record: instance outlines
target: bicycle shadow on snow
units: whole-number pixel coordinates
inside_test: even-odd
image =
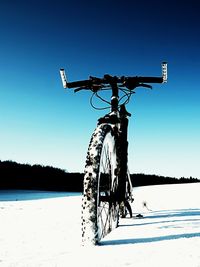
[[[190,233],[174,235],[160,236],[156,237],[133,239],[127,239],[111,240],[103,241],[99,244],[102,246],[109,245],[120,245],[133,244],[148,243],[161,241],[174,240],[183,238],[187,238],[200,237],[200,232],[198,233]]]
[[[120,227],[130,227],[135,226],[139,227],[142,226],[166,223],[181,222],[187,222],[200,221],[200,218],[198,219],[191,218],[189,219],[183,217],[200,216],[200,209],[183,209],[181,210],[167,210],[163,211],[153,212],[153,215],[146,216],[143,218],[148,219],[165,219],[166,217],[166,220],[160,221],[153,221],[141,223],[125,224],[120,224]],[[181,219],[178,218],[181,217]]]
[[[164,211],[154,212],[151,216],[147,216],[143,219],[137,219],[137,223],[129,224],[125,225],[125,224],[120,225],[119,227],[140,227],[148,225],[159,224],[159,228],[182,228],[181,224],[185,222],[186,223],[188,222],[195,225],[194,228],[200,228],[200,209],[183,209],[181,210],[176,210]],[[189,232],[191,233],[186,232],[188,233],[183,233],[167,235],[159,236],[155,236],[144,238],[146,237],[138,238],[134,238],[110,240],[102,240],[100,243],[101,246],[112,245],[118,245],[137,244],[157,242],[173,240],[175,240],[183,238],[187,238],[200,237],[200,232]],[[168,225],[168,223],[180,223],[180,227],[176,225]],[[152,221],[145,223],[143,223],[145,219],[152,220],[156,219],[156,221]],[[164,220],[160,221],[158,220],[163,218],[168,218],[168,220]],[[199,215],[199,218],[195,217]],[[140,222],[139,220],[141,220],[141,224]]]

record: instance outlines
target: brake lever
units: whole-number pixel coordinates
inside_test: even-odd
[[[80,87],[75,89],[74,88],[74,93],[78,92],[82,90],[87,89],[86,87]]]
[[[74,89],[74,93],[78,92],[82,90],[90,90],[94,93],[95,93],[102,89],[103,88],[102,85],[97,84],[93,84],[93,85],[89,87],[90,86],[84,86]]]
[[[142,83],[137,86],[148,88],[149,89],[153,89],[153,87],[151,85]]]

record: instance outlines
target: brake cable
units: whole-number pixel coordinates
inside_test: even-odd
[[[97,91],[95,91],[90,98],[90,104],[92,107],[93,108],[97,110],[103,110],[110,109],[111,103],[103,98],[103,97],[100,96]],[[132,95],[133,94],[136,92],[129,90],[119,87],[119,90],[123,92],[125,94],[119,98],[119,105],[119,106],[128,104]],[[98,107],[94,105],[94,101],[93,100],[95,96],[101,100],[102,101],[109,105],[110,106],[104,107]],[[126,98],[124,102],[123,103],[122,101],[126,96]],[[100,91],[106,90],[110,90],[108,89],[103,89]],[[120,103],[120,102],[122,102],[122,103]]]

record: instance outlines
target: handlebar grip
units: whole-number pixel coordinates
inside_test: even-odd
[[[60,69],[60,74],[62,82],[64,88],[68,88],[67,77],[66,79],[65,70],[64,69]]]
[[[167,81],[167,62],[162,62],[162,73],[163,83],[166,83]]]
[[[72,82],[68,82],[67,79],[65,72],[65,70],[64,69],[60,69],[60,74],[62,82],[64,88],[73,88],[80,87],[85,86],[83,87],[91,86],[91,80],[85,80]]]

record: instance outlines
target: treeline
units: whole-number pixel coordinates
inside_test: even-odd
[[[0,161],[0,189],[27,189],[36,190],[65,191],[78,192],[82,191],[83,178],[83,174],[79,173],[69,173],[62,169],[56,168],[49,166],[36,165],[22,164],[11,161]]]
[[[0,161],[0,189],[24,189],[39,190],[62,191],[81,192],[83,189],[83,181],[84,173],[69,173],[61,169],[48,166],[22,164],[11,161]],[[168,184],[187,183],[200,182],[197,178],[184,178],[179,179],[170,177],[159,176],[155,175],[137,174],[132,174],[131,179],[134,187],[139,186],[151,185],[164,184]]]
[[[152,185],[167,184],[171,184],[188,183],[193,183],[200,182],[200,180],[199,179],[190,177],[191,178],[187,178],[181,177],[183,178],[178,179],[174,177],[168,177],[155,175],[139,174],[131,174],[131,180],[133,184],[133,186],[141,186]]]

